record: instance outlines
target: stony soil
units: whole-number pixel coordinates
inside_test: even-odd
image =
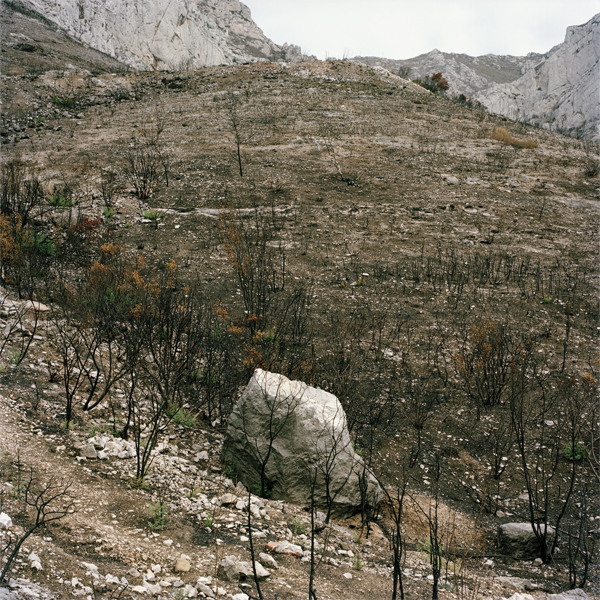
[[[407,319],[412,325],[384,348],[386,359],[419,352],[433,323],[444,323],[451,331],[465,315],[501,318],[516,330],[546,331],[538,347],[560,365],[570,280],[578,283],[566,370],[575,377],[592,372],[597,355],[598,231],[598,177],[586,175],[599,150],[580,141],[510,122],[430,94],[395,76],[347,62],[245,65],[181,73],[92,73],[75,60],[73,68],[21,76],[14,70],[2,76],[4,109],[0,131],[4,158],[18,154],[41,173],[48,191],[69,182],[79,202],[69,216],[55,214],[46,222],[49,234],[60,220],[86,216],[103,219],[100,173],[108,168],[117,173],[112,237],[135,260],[141,255],[149,265],[173,258],[182,270],[199,275],[207,292],[233,312],[243,310],[236,281],[217,227],[218,209],[256,210],[274,227],[276,247],[286,256],[286,280],[311,283],[317,352],[330,315],[367,309]],[[109,411],[78,415],[73,431],[61,429],[62,391],[52,378],[58,358],[50,330],[42,325],[25,361],[17,367],[8,363],[19,342],[11,340],[0,359],[0,448],[5,451],[2,481],[14,480],[17,452],[24,467],[73,481],[78,511],[28,539],[14,575],[39,583],[38,597],[93,597],[88,563],[98,566],[97,597],[117,597],[115,576],[130,584],[121,597],[139,597],[132,589],[155,564],[162,568],[154,577],[166,599],[202,579],[224,597],[241,591],[236,585],[215,578],[217,562],[226,555],[249,558],[245,513],[234,505],[220,506],[224,493],[244,495],[220,470],[219,455],[222,432],[206,423],[192,428],[173,424],[155,459],[148,490],[131,489],[132,459],[79,460],[76,444],[105,429]],[[421,472],[410,488],[415,500],[427,505],[432,455],[445,455],[445,524],[456,539],[483,538],[463,590],[451,589],[451,565],[440,598],[505,598],[531,581],[528,593],[538,600],[566,587],[565,562],[543,566],[499,556],[494,543],[498,523],[527,519],[527,504],[516,460],[509,463],[500,513],[484,515],[476,498],[486,455],[456,391],[428,423]],[[361,539],[356,520],[317,535],[330,554],[317,573],[317,597],[335,600],[391,597],[390,554],[383,518],[368,539]],[[162,181],[148,201],[140,202],[123,173],[121,156],[131,141],[160,128],[159,142],[169,157],[169,183]],[[454,262],[474,265],[479,259],[511,256],[514,268],[525,261],[528,275],[522,288],[512,279],[468,283],[465,293],[430,274]],[[407,599],[430,597],[427,530],[415,505],[406,512],[408,556],[404,571]],[[255,540],[262,552],[267,541],[286,539],[308,547],[300,522],[308,523],[305,509],[263,499],[264,507],[253,524],[266,537]],[[262,586],[266,598],[306,598],[309,566],[300,558],[275,556],[280,566]],[[390,486],[395,482],[409,432],[399,428],[397,438],[378,445],[376,466]],[[231,91],[236,94],[241,121],[243,176],[239,176],[228,106]],[[535,137],[538,147],[518,150],[489,138],[493,126],[507,127],[516,137]],[[151,533],[147,508],[164,497],[170,506],[165,530]],[[22,528],[18,499],[5,488],[3,509]],[[183,554],[190,558],[191,571],[176,574],[173,563]],[[32,570],[26,558],[35,549],[44,570]],[[142,218],[148,208],[163,212],[158,223]],[[598,594],[598,573],[594,572],[588,595]],[[589,468],[583,474],[591,489],[598,487]],[[205,449],[210,460],[194,460]]]

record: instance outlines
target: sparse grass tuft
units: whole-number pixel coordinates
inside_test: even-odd
[[[152,209],[148,209],[150,210],[145,210],[143,213],[143,217],[146,219],[153,220],[151,221],[156,221],[161,218],[161,214],[158,210]]]

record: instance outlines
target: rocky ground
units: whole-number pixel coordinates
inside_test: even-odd
[[[22,513],[23,497],[18,494],[19,484],[33,472],[42,481],[70,482],[74,508],[66,517],[44,529],[37,530],[26,541],[12,569],[8,596],[0,589],[0,598],[126,598],[153,597],[172,598],[217,597],[242,599],[256,594],[249,567],[248,492],[223,474],[219,458],[223,435],[211,429],[173,426],[157,447],[147,490],[134,490],[128,485],[135,472],[132,444],[98,431],[95,425],[64,431],[55,417],[63,408],[55,385],[47,385],[39,378],[46,366],[42,339],[28,364],[3,377],[1,396],[2,510],[14,519],[11,527],[0,532],[4,541],[10,533],[20,536],[30,522]],[[390,598],[390,544],[376,523],[368,536],[361,530],[359,517],[327,526],[320,522],[314,547],[324,558],[316,573],[319,599]],[[264,568],[261,587],[266,598],[304,598],[307,592],[310,522],[305,508],[250,496],[253,539],[257,558]],[[457,587],[453,564],[446,565],[440,598],[520,599],[514,593],[524,592],[536,600],[551,598],[553,569],[534,562],[508,562],[490,551]],[[431,568],[425,544],[426,529],[415,507],[409,504],[404,525],[410,547],[404,565],[404,582],[407,598],[426,598],[430,593]],[[474,521],[446,507],[443,520],[445,528],[452,525],[461,536],[473,535]],[[159,502],[166,502],[164,520],[156,517],[152,509]],[[416,495],[414,500],[423,503],[426,498]]]
[[[4,110],[0,130],[4,160],[18,156],[39,173],[49,197],[68,186],[76,203],[70,208],[52,207],[42,216],[44,230],[60,244],[62,227],[83,218],[98,219],[134,262],[140,257],[153,266],[173,258],[182,271],[198,274],[208,295],[233,312],[241,310],[240,294],[217,223],[222,207],[261,214],[272,226],[275,246],[285,259],[287,280],[311,284],[316,352],[320,350],[331,314],[365,309],[403,316],[412,325],[380,348],[382,355],[361,367],[422,353],[432,324],[444,323],[455,332],[464,316],[500,317],[514,329],[543,331],[538,348],[560,367],[566,321],[565,303],[575,297],[565,369],[576,378],[597,375],[598,205],[597,147],[573,139],[507,121],[439,97],[386,72],[341,61],[216,67],[193,72],[109,74],[74,61],[72,68],[22,75],[15,71],[2,76]],[[26,539],[12,575],[12,596],[45,598],[172,597],[257,595],[250,577],[231,582],[219,566],[226,557],[249,561],[247,494],[219,462],[223,428],[205,421],[171,425],[156,450],[146,490],[130,487],[135,462],[129,444],[112,436],[110,407],[77,413],[73,429],[64,430],[64,390],[56,380],[59,357],[53,328],[44,316],[34,333],[25,301],[4,290],[1,322],[9,338],[0,355],[0,448],[2,452],[2,510],[14,524],[1,535],[20,534],[29,521],[22,513],[22,476],[32,467],[41,480],[71,481],[75,511]],[[431,488],[431,462],[435,453],[444,455],[443,519],[449,538],[482,540],[459,580],[455,577],[460,550],[445,564],[440,598],[497,600],[518,594],[544,600],[568,586],[564,554],[551,566],[500,555],[495,543],[497,525],[527,518],[528,507],[518,463],[511,454],[499,511],[484,514],[477,500],[487,459],[459,388],[453,388],[426,426],[422,467],[413,482],[405,526],[408,552],[403,572],[407,599],[431,597],[428,532],[416,504],[427,506]],[[326,555],[316,574],[317,596],[334,600],[391,597],[390,548],[385,533],[389,524],[382,516],[368,538],[355,519],[318,532],[317,549]],[[305,598],[308,594],[309,515],[305,508],[253,497],[250,502],[254,544],[269,575],[262,584],[265,598]],[[162,176],[148,199],[140,201],[123,168],[126,149],[146,135],[155,135],[168,159],[169,184]],[[375,464],[387,485],[393,486],[411,431],[400,422],[396,438],[378,447]],[[490,138],[494,127],[507,127],[516,138],[535,138],[537,148],[515,148]],[[502,264],[490,279],[474,282],[469,265]],[[240,177],[232,119],[232,100],[240,114]],[[435,274],[459,264],[465,287]],[[107,171],[116,174],[109,204],[101,185]],[[35,333],[25,360],[16,366],[22,340]],[[269,543],[285,541],[301,548],[282,555]],[[598,594],[598,574],[594,569],[586,592],[591,599]],[[598,489],[591,469],[581,471],[590,489]],[[11,327],[16,314],[24,314],[24,332]],[[162,502],[168,506],[164,521],[153,507]],[[112,405],[118,408],[125,392],[115,389]],[[519,267],[527,276],[518,281],[508,272]],[[562,476],[571,464],[561,458]],[[576,522],[575,506],[568,515]]]

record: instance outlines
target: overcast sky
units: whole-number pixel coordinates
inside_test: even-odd
[[[491,53],[496,54],[525,55],[529,52],[544,53],[563,41],[567,26],[584,24],[600,11],[599,0],[241,0],[251,8],[253,19],[269,38],[278,44],[291,43],[299,45],[305,54],[313,54],[322,60],[328,57],[377,56],[395,59],[410,58],[437,49],[445,52],[464,53],[475,56]]]

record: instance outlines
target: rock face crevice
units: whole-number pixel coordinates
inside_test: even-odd
[[[297,381],[291,381],[283,376],[257,369],[230,415],[222,452],[221,460],[234,469],[239,479],[252,491],[258,493],[261,483],[261,473],[263,469],[268,491],[272,498],[303,505],[310,504],[313,484],[315,505],[338,517],[349,516],[361,508],[361,484],[364,491],[367,506],[376,507],[382,499],[382,490],[372,474],[366,469],[362,459],[353,449],[348,431],[345,413],[337,398],[332,394]]]
[[[475,97],[492,112],[573,136],[600,141],[600,13],[585,24],[568,28],[564,42],[550,50],[539,63],[530,66],[521,77],[509,83],[492,85]]]
[[[249,8],[237,0],[60,0],[19,0],[22,5],[40,14],[63,29],[72,37],[104,53],[137,70],[153,70],[190,69],[223,64],[241,63],[256,60],[281,58],[281,48],[268,39],[253,21]],[[298,47],[293,47],[293,52],[287,52],[288,58],[301,54]]]

